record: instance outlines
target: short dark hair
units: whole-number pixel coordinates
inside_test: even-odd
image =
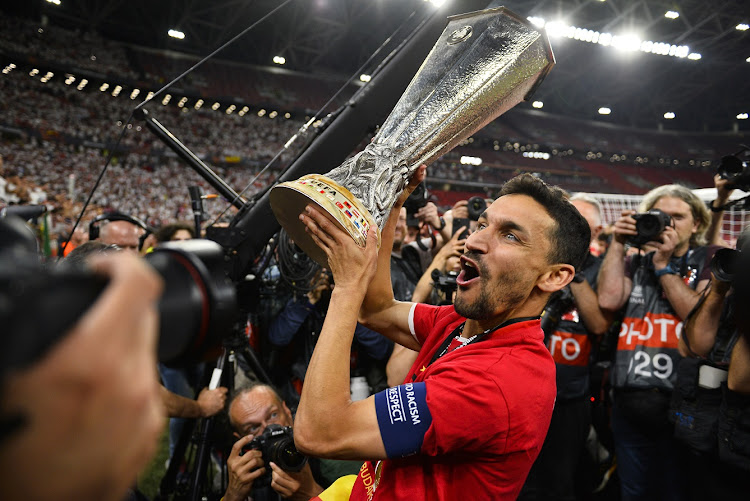
[[[187,223],[178,222],[176,223],[168,224],[155,231],[155,237],[159,243],[171,241],[175,234],[180,230],[185,230],[189,232],[192,238],[196,237],[195,236],[195,227]]]
[[[499,197],[507,195],[527,195],[543,206],[556,225],[548,236],[552,245],[548,259],[552,264],[563,263],[572,265],[578,270],[588,254],[591,236],[590,228],[586,220],[570,202],[566,192],[559,187],[547,185],[544,181],[530,174],[522,174],[511,179],[504,184],[500,192]]]
[[[94,255],[104,254],[113,252],[117,252],[121,250],[117,245],[108,244],[95,240],[82,243],[70,251],[63,261],[67,267],[80,266],[84,265],[88,258]]]

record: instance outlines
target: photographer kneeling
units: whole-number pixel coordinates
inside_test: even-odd
[[[275,441],[266,431],[269,426],[275,438],[284,434],[281,427],[293,427],[292,414],[287,406],[269,385],[257,385],[242,390],[234,397],[229,406],[228,413],[235,436],[239,438],[232,448],[227,464],[229,475],[229,484],[223,500],[228,501],[251,499],[255,501],[275,500],[281,498],[299,500],[307,500],[321,493],[324,489],[314,478],[309,461],[304,461],[302,454],[283,454],[283,458],[293,465],[292,470],[301,467],[297,472],[286,471],[273,461],[268,464],[264,462],[269,459],[264,451],[273,448],[282,452],[288,450],[282,443],[280,447],[268,447],[270,441]],[[286,434],[289,446],[294,447],[290,428]]]

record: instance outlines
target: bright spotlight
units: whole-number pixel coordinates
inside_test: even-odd
[[[603,115],[607,115],[611,114],[611,109],[607,107],[600,107],[598,111],[599,114]]]
[[[461,164],[468,165],[473,165],[478,166],[482,164],[482,159],[478,157],[468,156],[461,156],[460,161]]]
[[[61,5],[61,0],[46,0],[46,2],[54,5],[59,6]]]
[[[667,112],[663,115],[665,119],[674,119],[676,115],[675,114],[674,112]]]
[[[749,116],[748,113],[741,113],[737,115],[736,118],[740,120],[744,120],[748,119]]]
[[[702,57],[700,53],[690,53],[687,57],[692,60],[700,60]]]
[[[544,104],[542,101],[534,101],[532,104],[533,108],[535,108],[539,109],[543,108]]]
[[[736,26],[737,31],[738,30],[741,31],[745,31],[749,29],[750,29],[750,25],[749,25],[746,23],[741,23]]]
[[[273,61],[275,64],[284,65],[286,62],[285,58],[281,56],[274,56],[273,59]]]
[[[359,76],[359,80],[363,82],[368,82],[371,80],[371,76],[367,74],[362,74]]]
[[[679,17],[679,13],[675,11],[670,11],[672,10],[665,12],[664,16],[669,19],[676,19]]]
[[[534,16],[530,16],[526,18],[534,25],[539,28],[543,28],[545,25],[545,19],[538,17]]]
[[[185,33],[178,30],[173,29],[169,29],[171,30],[168,30],[168,35],[173,38],[179,39],[181,40],[185,38]]]

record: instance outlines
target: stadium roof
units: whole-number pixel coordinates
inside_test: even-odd
[[[750,130],[750,121],[736,118],[750,109],[750,8],[746,0],[708,1],[700,0],[510,0],[488,2],[490,6],[504,5],[520,15],[546,21],[548,32],[560,34],[551,38],[558,64],[536,94],[545,112],[636,127],[700,131],[725,131],[737,127]],[[390,49],[436,7],[426,0],[292,0],[219,56],[223,59],[270,66],[274,56],[284,56],[288,68],[307,73],[352,75],[399,26]],[[280,0],[82,0],[37,0],[9,9],[14,13],[37,18],[43,15],[60,26],[95,29],[107,37],[136,44],[205,55],[284,2]],[[186,36],[181,40],[167,36],[168,29],[180,30]],[[599,114],[599,108],[610,108],[610,115]],[[459,6],[463,0],[445,0]],[[667,112],[675,113],[673,119],[665,118]],[[615,37],[623,43],[616,49]],[[671,52],[672,56],[650,52]]]

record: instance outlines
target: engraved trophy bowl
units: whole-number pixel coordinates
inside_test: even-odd
[[[518,103],[528,99],[554,65],[554,58],[546,33],[504,7],[449,17],[446,27],[396,105],[375,136],[365,149],[325,175],[312,174],[275,186],[270,193],[271,207],[276,218],[299,247],[318,263],[326,267],[327,257],[307,233],[298,217],[306,205],[313,203],[322,208],[333,222],[348,233],[361,246],[365,246],[367,233],[371,225],[376,225],[380,244],[380,232],[391,209],[419,165],[429,164]]]

